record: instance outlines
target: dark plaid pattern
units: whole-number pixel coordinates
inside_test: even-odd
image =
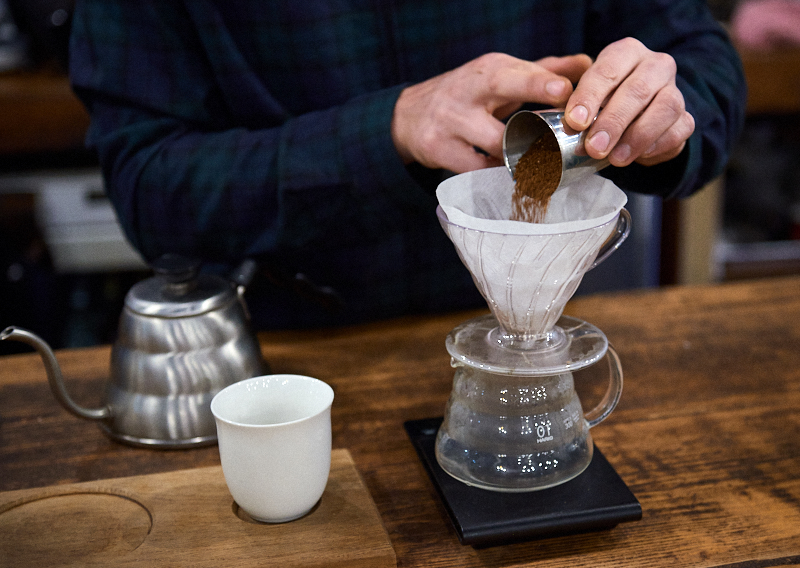
[[[740,64],[722,29],[711,18],[703,0],[334,0],[79,0],[74,14],[70,73],[76,91],[93,115],[87,142],[98,150],[110,194],[127,235],[148,259],[166,251],[191,253],[225,265],[250,256],[291,280],[300,272],[319,285],[333,287],[347,306],[346,315],[322,319],[331,323],[476,304],[475,288],[436,222],[432,193],[438,173],[404,167],[393,147],[389,129],[394,103],[403,87],[448,70],[491,50],[529,59],[583,52],[595,55],[610,42],[632,34],[654,50],[669,51],[678,61],[681,87],[698,128],[683,156],[669,165],[652,168],[633,167],[606,173],[625,189],[669,196],[687,195],[720,172],[742,120],[745,95]],[[275,325],[316,321],[316,307],[302,317],[298,294],[273,291],[272,307],[264,308]]]

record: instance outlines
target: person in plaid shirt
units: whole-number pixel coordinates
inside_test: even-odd
[[[588,132],[587,152],[596,157],[609,156],[612,166],[601,173],[623,189],[671,198],[687,196],[721,173],[743,123],[746,90],[740,62],[724,30],[715,22],[703,0],[304,0],[78,0],[72,22],[70,74],[73,87],[92,115],[87,144],[97,149],[109,194],[127,236],[147,260],[169,251],[201,257],[209,266],[229,267],[248,257],[257,259],[267,277],[256,280],[248,298],[259,329],[342,324],[401,315],[484,305],[436,219],[434,189],[445,175],[502,164],[503,119],[519,108],[566,107],[569,125]]]

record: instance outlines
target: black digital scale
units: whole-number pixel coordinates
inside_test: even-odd
[[[467,485],[446,473],[435,459],[435,439],[442,417],[405,422],[405,428],[421,459],[447,511],[461,543],[481,547],[569,534],[610,529],[620,523],[640,520],[642,516],[641,504],[595,445],[592,462],[585,471],[572,480],[551,488],[536,491],[519,493],[495,492]]]

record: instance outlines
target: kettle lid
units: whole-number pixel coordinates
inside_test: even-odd
[[[166,254],[150,264],[155,272],[154,276],[137,283],[128,292],[125,299],[125,306],[132,311],[143,315],[168,318],[197,316],[221,308],[237,297],[231,283],[215,275],[199,273],[200,264],[199,260],[174,254]]]

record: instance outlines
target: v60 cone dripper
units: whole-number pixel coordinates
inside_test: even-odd
[[[513,183],[505,168],[492,168],[455,176],[442,183],[437,191],[440,206],[437,211],[443,227],[502,329],[500,340],[519,346],[544,338],[553,328],[586,272],[615,250],[629,233],[630,219],[623,207],[627,200],[625,194],[611,182],[598,176],[590,176],[556,192],[551,199],[544,222],[535,224],[509,220]]]

